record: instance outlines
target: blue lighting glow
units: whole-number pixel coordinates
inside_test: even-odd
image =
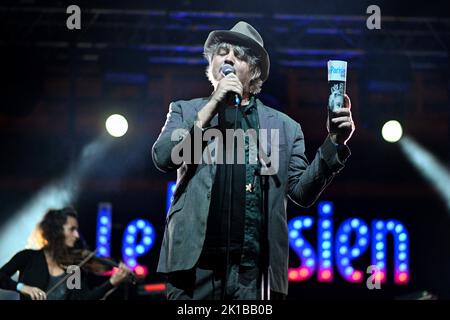
[[[296,220],[293,224],[294,228],[296,229],[300,229],[302,228],[302,224],[301,220]]]
[[[387,263],[386,249],[387,243],[387,236],[388,234],[392,235],[394,242],[394,266],[393,270],[394,276],[394,282],[397,284],[407,284],[409,277],[408,258],[409,254],[407,238],[408,239],[406,228],[399,221],[392,219],[383,224],[382,221],[376,221],[373,225],[374,227],[381,226],[373,236],[373,242],[376,246],[372,246],[372,264],[376,264],[381,269],[385,270]],[[386,276],[381,279],[382,283],[386,281]]]
[[[385,259],[383,258],[385,257],[383,252],[377,252],[376,255],[376,259],[379,260]]]
[[[103,224],[107,225],[109,223],[109,219],[105,216],[102,216],[100,219],[101,224]]]
[[[306,218],[304,221],[305,228],[310,228],[312,225],[312,219],[310,218]]]
[[[354,257],[358,257],[360,254],[360,249],[358,248],[353,248],[351,252],[352,256]]]
[[[305,257],[309,257],[311,254],[311,249],[307,248],[303,250],[303,254]]]
[[[403,285],[407,283],[410,278],[409,271],[409,255],[408,232],[404,225],[399,221],[392,219],[386,221],[380,220],[373,220],[370,229],[365,221],[359,218],[349,218],[342,222],[333,236],[333,210],[332,203],[328,203],[330,207],[330,211],[326,216],[323,212],[323,203],[319,203],[319,219],[317,223],[317,244],[313,247],[304,233],[304,229],[310,228],[314,225],[314,218],[302,216],[292,219],[288,225],[290,246],[299,258],[300,264],[299,268],[289,268],[289,281],[303,281],[311,277],[316,272],[318,282],[329,282],[334,280],[334,270],[338,271],[342,278],[347,282],[360,283],[364,282],[366,270],[358,270],[354,267],[361,264],[352,264],[365,253],[370,245],[371,251],[371,264],[379,268],[382,273],[380,281],[385,283],[389,278],[387,264],[387,234],[393,235],[394,245],[394,267],[393,272],[395,284]],[[311,224],[304,222],[311,218]],[[336,262],[336,269],[332,264]]]
[[[328,220],[324,220],[322,223],[322,227],[325,229],[329,228],[331,226],[331,222]]]
[[[324,205],[323,203],[322,209],[321,207],[323,213],[326,215],[331,213],[332,209],[332,207],[329,203],[325,203]]]
[[[348,238],[349,237],[345,234],[343,234],[339,236],[339,241],[343,243],[347,242]]]
[[[316,262],[316,255],[312,246],[308,241],[306,241],[301,232],[305,229],[311,229],[313,222],[311,217],[300,217],[290,221],[288,225],[289,233],[289,242],[290,246],[294,252],[298,255],[300,261],[300,265],[298,268],[294,268],[295,272],[289,273],[298,275],[290,280],[296,281],[300,281],[305,280],[313,275]]]
[[[322,244],[322,248],[325,249],[330,249],[331,245],[331,242],[329,241],[324,241]]]
[[[347,258],[343,258],[341,259],[341,263],[343,266],[347,266],[349,263],[349,259]]]
[[[145,250],[144,246],[140,245],[136,246],[136,252],[139,254],[143,254]]]
[[[344,279],[350,282],[361,282],[363,277],[359,276],[363,272],[352,268],[352,261],[362,255],[369,245],[368,227],[364,221],[358,218],[349,218],[343,222],[337,231],[336,236],[338,240],[336,244],[337,251],[336,252],[337,269]],[[355,235],[354,245],[351,242],[351,235]],[[353,270],[350,274],[348,270]]]
[[[326,240],[330,239],[331,237],[331,232],[329,231],[324,231],[323,234],[323,239]]]
[[[136,224],[137,228],[140,229],[144,229],[145,227],[145,222],[141,219],[137,221]]]
[[[170,208],[171,203],[173,199],[173,197],[176,187],[176,182],[172,181],[170,183],[169,181],[167,188],[166,205],[166,212],[167,214]]]
[[[364,235],[367,234],[368,230],[367,226],[364,225],[359,228],[359,232]]]
[[[354,218],[356,219],[352,219],[351,222],[351,227],[353,228],[357,228],[359,226],[359,222],[358,219]]]
[[[100,257],[110,257],[110,248],[111,228],[112,226],[111,221],[112,211],[112,207],[110,203],[100,203],[98,207],[97,215],[96,238],[96,247],[98,250],[97,255]]]
[[[345,273],[348,277],[349,276],[353,273],[353,268],[349,266],[345,268]]]
[[[379,229],[383,229],[384,227],[384,223],[382,221],[378,221],[376,224],[376,228]]]
[[[153,225],[148,221],[144,219],[138,219],[131,221],[127,227],[123,237],[123,247],[124,249],[122,255],[124,261],[128,266],[133,268],[137,266],[137,258],[143,255],[151,249],[154,243],[155,238],[155,234]],[[139,232],[143,234],[139,243],[137,242],[139,238],[137,234],[140,233]],[[130,262],[134,261],[134,265]]]
[[[345,233],[349,233],[351,230],[351,225],[347,223],[345,225],[344,223],[343,230]]]

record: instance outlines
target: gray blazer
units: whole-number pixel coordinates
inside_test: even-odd
[[[311,206],[334,177],[343,167],[343,163],[350,153],[346,145],[344,155],[338,154],[336,146],[328,136],[317,152],[310,165],[305,155],[304,137],[300,125],[288,116],[263,104],[260,100],[256,100],[260,129],[279,129],[279,154],[278,183],[269,177],[269,245],[270,265],[269,269],[272,291],[288,294],[288,262],[289,248],[286,210],[288,197],[297,204],[303,207]],[[205,237],[212,188],[217,165],[204,163],[175,165],[171,160],[172,149],[180,143],[184,143],[187,135],[181,133],[172,137],[173,130],[182,128],[192,132],[197,113],[207,102],[208,98],[198,98],[194,100],[171,102],[166,121],[159,136],[152,149],[153,162],[160,171],[167,172],[177,169],[177,184],[172,203],[167,216],[166,225],[157,272],[168,273],[181,270],[188,270],[194,267],[200,255]],[[211,127],[217,126],[218,115],[211,120]],[[270,156],[271,146],[269,137],[266,154]]]

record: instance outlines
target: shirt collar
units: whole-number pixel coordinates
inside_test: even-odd
[[[252,95],[249,100],[249,104],[243,107],[244,109],[243,108],[244,113],[251,113],[256,107],[256,99],[254,95]]]

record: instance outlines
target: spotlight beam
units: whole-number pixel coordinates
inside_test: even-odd
[[[83,179],[88,173],[103,157],[112,144],[112,140],[107,137],[100,137],[84,147],[78,160],[74,167],[63,175],[59,180],[50,183],[37,192],[26,204],[16,212],[12,214],[10,219],[4,224],[0,228],[0,265],[5,263],[17,252],[27,247],[27,236],[31,234],[36,225],[40,220],[48,209],[53,208],[60,208],[74,202],[78,195],[80,185]],[[0,292],[0,299],[6,296]]]
[[[420,173],[434,188],[439,194],[445,203],[450,214],[450,171],[446,166],[439,162],[439,160],[419,144],[411,137],[406,136],[399,141],[402,150],[408,159],[416,168]]]

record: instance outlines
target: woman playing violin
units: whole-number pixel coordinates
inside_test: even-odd
[[[43,241],[43,246],[41,250],[22,250],[0,269],[0,289],[19,291],[21,299],[44,300],[97,300],[102,298],[111,290],[118,286],[128,278],[131,272],[123,263],[119,264],[118,271],[111,276],[108,280],[99,286],[92,289],[88,287],[85,273],[81,272],[80,288],[71,289],[62,279],[67,276],[66,270],[69,265],[76,265],[81,261],[73,249],[79,237],[77,214],[73,208],[68,207],[60,210],[49,210],[39,224],[38,229]],[[19,278],[17,282],[10,278],[19,270]],[[62,284],[55,287],[58,283]]]

